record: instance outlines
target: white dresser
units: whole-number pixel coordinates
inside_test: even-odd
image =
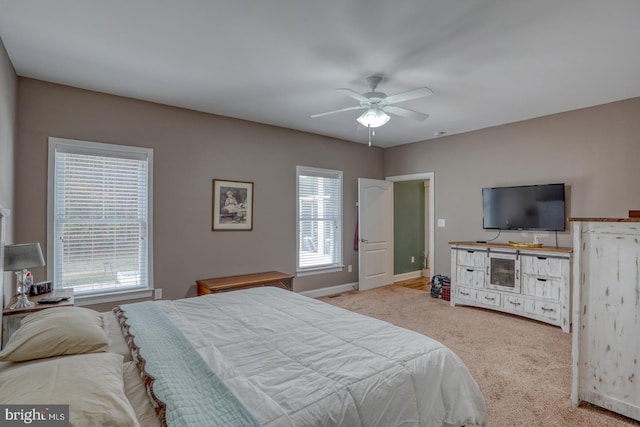
[[[574,277],[579,278],[576,283],[573,296],[573,342],[572,353],[573,363],[571,400],[576,407],[582,400],[622,414],[636,420],[640,419],[640,219],[574,218],[572,222],[575,253],[574,258]]]
[[[496,310],[534,319],[561,327],[564,332],[569,332],[571,324],[571,248],[522,248],[501,244],[486,244],[471,242],[451,242],[451,305],[468,305]]]

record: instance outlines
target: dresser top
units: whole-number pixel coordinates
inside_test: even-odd
[[[569,221],[584,222],[640,222],[640,218],[575,218],[571,217],[573,218],[569,218]]]
[[[573,249],[569,247],[560,247],[546,246],[535,248],[534,247],[528,248],[529,247],[512,246],[507,244],[495,243],[485,243],[466,241],[456,241],[448,243],[452,246],[478,247],[487,248],[517,250],[521,252],[529,251],[530,252],[552,252],[569,253],[573,252]]]

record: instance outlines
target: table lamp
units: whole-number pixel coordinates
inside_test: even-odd
[[[40,267],[45,265],[45,263],[39,243],[28,243],[24,244],[6,245],[4,257],[4,271],[15,271],[17,276],[18,298],[16,302],[9,309],[24,309],[33,307],[34,303],[28,300],[27,296],[26,281],[27,272],[29,268]]]

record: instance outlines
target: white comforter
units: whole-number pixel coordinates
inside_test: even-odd
[[[273,287],[264,287],[173,301],[158,301],[165,313],[185,335],[212,368],[264,427],[287,426],[381,426],[443,426],[485,423],[486,412],[484,400],[477,385],[460,359],[442,344],[425,336],[303,296]]]

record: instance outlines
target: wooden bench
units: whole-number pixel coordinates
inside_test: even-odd
[[[231,276],[197,280],[198,296],[202,295],[263,286],[273,286],[282,288],[291,291],[293,290],[293,280],[294,276],[284,273],[275,271],[268,272]]]

